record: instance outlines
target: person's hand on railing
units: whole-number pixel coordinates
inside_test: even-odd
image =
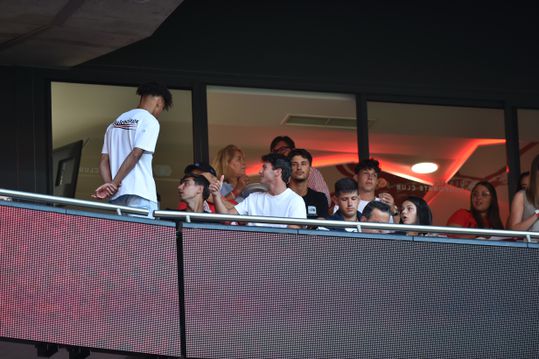
[[[91,195],[92,198],[99,199],[103,200],[111,197],[118,191],[118,187],[112,182],[108,182],[100,186],[96,189],[94,194]]]

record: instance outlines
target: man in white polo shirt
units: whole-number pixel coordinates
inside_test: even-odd
[[[210,189],[214,199],[215,208],[218,213],[227,214],[235,214],[255,216],[269,216],[307,219],[305,204],[303,198],[287,187],[291,172],[291,167],[289,159],[283,155],[276,153],[271,153],[262,157],[263,166],[259,172],[260,178],[260,182],[268,187],[268,192],[256,192],[251,194],[243,201],[230,210],[226,208],[220,195],[220,190],[223,180],[223,176],[218,180],[212,182]],[[252,223],[248,225],[259,226],[301,228],[301,226],[295,225]]]
[[[152,162],[160,127],[157,118],[163,110],[167,110],[172,104],[172,96],[169,90],[162,84],[151,82],[139,86],[137,90],[140,99],[138,107],[122,114],[107,128],[99,164],[99,171],[104,183],[96,189],[92,197],[100,199],[109,199],[109,203],[139,208],[148,209],[152,216],[152,211],[158,209],[156,187],[152,171]]]

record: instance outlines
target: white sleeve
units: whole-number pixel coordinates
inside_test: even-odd
[[[104,141],[101,153],[104,154],[108,154],[110,153],[109,146],[109,138],[108,140],[109,134],[109,128],[111,127],[110,124],[107,128],[106,133],[105,131]]]
[[[160,129],[158,121],[153,119],[141,119],[136,131],[134,145],[134,147],[143,149],[145,151],[154,153]]]
[[[294,218],[307,218],[306,208],[304,200],[300,197],[299,196],[294,198],[289,215],[289,217]]]
[[[245,198],[242,202],[238,203],[234,208],[235,208],[239,215],[249,215],[249,204],[250,202],[253,198],[254,193],[249,196],[250,197]]]

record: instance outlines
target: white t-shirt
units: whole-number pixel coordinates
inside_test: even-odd
[[[303,198],[289,188],[288,188],[280,194],[274,196],[266,192],[255,192],[251,194],[235,207],[240,215],[263,216],[285,217],[294,218],[307,218],[306,209]],[[276,224],[250,223],[247,225],[257,226],[282,227],[287,227],[287,224]]]
[[[117,192],[111,199],[115,199],[123,195],[136,195],[157,203],[156,187],[152,171],[152,161],[160,128],[159,123],[153,115],[144,109],[134,109],[120,115],[113,123],[108,126],[105,136],[102,154],[108,154],[109,158],[112,178],[115,177],[121,165],[134,148],[139,148],[145,151],[133,169],[127,175],[123,180]]]

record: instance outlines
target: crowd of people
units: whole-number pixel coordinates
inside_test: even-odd
[[[267,189],[246,196],[239,192],[231,197],[226,196],[235,185],[223,191],[227,179],[223,173],[219,179],[215,175],[216,171],[207,164],[196,164],[186,167],[185,172],[190,172],[193,165],[207,167],[209,180],[200,185],[199,193],[212,193],[213,212],[257,216],[272,216],[290,218],[324,219],[338,221],[387,223],[427,226],[432,225],[433,217],[430,207],[422,198],[415,196],[406,197],[398,207],[392,195],[386,192],[375,194],[381,169],[378,161],[371,159],[361,161],[355,168],[354,178],[344,177],[335,183],[333,196],[329,197],[323,193],[310,187],[308,181],[312,172],[312,156],[307,150],[290,147],[287,156],[272,148],[272,152],[262,157],[262,165],[259,173],[261,182]],[[529,231],[539,231],[539,198],[537,180],[539,169],[539,154],[532,163],[532,169],[526,180],[524,176],[521,189],[514,197],[511,207],[511,213],[504,227],[500,215],[497,194],[493,185],[487,181],[480,181],[473,186],[470,197],[470,207],[458,209],[448,219],[447,226],[452,227],[494,229],[507,229]],[[358,227],[333,227],[325,226],[318,229],[324,229],[354,232],[358,231]],[[397,231],[396,234],[411,235],[434,235],[415,231]],[[374,233],[388,233],[387,231],[363,228],[361,232]],[[286,227],[286,225],[251,223],[251,225]],[[187,200],[180,184],[178,188],[182,202]],[[483,238],[458,234],[453,236],[463,238]],[[190,210],[181,205],[178,210]],[[200,196],[200,202],[209,198]],[[291,228],[297,228],[297,225],[287,225]],[[236,167],[244,169],[244,164]],[[327,186],[321,176],[323,185]]]
[[[245,171],[245,156],[243,151],[235,145],[229,145],[217,152],[212,164],[197,162],[187,166],[178,186],[180,202],[177,210],[201,213],[211,213],[305,219],[314,219],[356,222],[393,223],[427,226],[432,224],[432,212],[427,203],[420,197],[410,196],[398,204],[390,193],[384,191],[376,193],[381,171],[379,163],[375,158],[361,161],[355,166],[353,178],[345,177],[335,182],[333,196],[319,170],[313,167],[313,157],[308,150],[296,147],[295,143],[289,136],[278,136],[271,141],[268,154],[261,157],[260,183],[250,184]],[[162,110],[167,110],[172,104],[172,96],[165,86],[155,83],[140,85],[137,91],[140,98],[138,107],[121,115],[107,128],[99,168],[104,183],[96,189],[93,198],[108,199],[111,203],[147,209],[151,212],[157,208],[156,189],[151,167],[152,158],[159,131],[158,117]],[[453,227],[539,231],[539,154],[532,162],[530,170],[521,177],[521,189],[514,197],[505,227],[500,217],[497,194],[493,185],[487,181],[478,182],[472,189],[469,209],[459,209],[447,220],[447,226]],[[388,231],[358,226],[343,227],[319,226],[319,229],[384,233]],[[276,224],[248,223],[248,225],[299,228],[299,224]],[[423,235],[427,233],[414,230],[395,232],[406,235]]]

